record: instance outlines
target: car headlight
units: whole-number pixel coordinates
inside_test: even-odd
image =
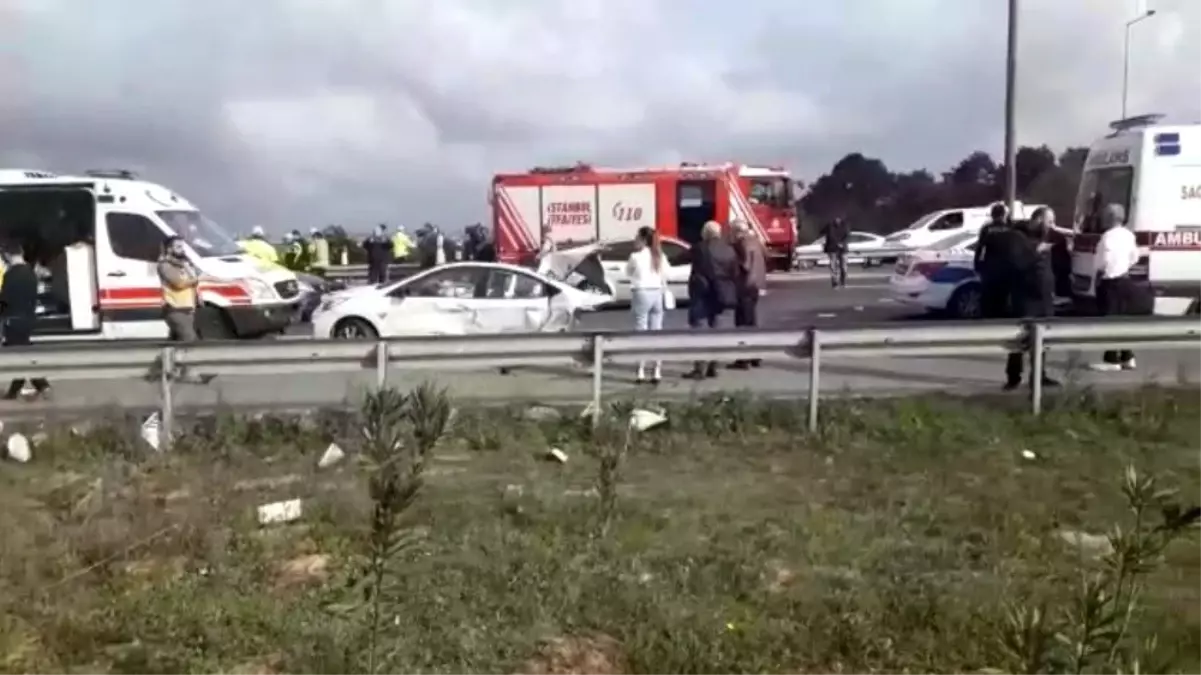
[[[252,302],[269,302],[278,299],[276,294],[270,285],[263,281],[258,279],[251,278],[244,281],[244,285],[250,294]]]

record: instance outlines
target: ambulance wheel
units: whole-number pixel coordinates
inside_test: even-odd
[[[951,318],[962,319],[977,319],[982,317],[982,293],[978,284],[968,284],[956,290],[948,302],[947,313]]]
[[[371,324],[364,320],[359,318],[350,317],[342,319],[335,324],[333,331],[335,338],[346,340],[359,340],[378,339],[378,333]]]
[[[197,319],[197,326],[199,337],[204,340],[233,340],[238,338],[229,318],[222,309],[213,305],[204,305]]]

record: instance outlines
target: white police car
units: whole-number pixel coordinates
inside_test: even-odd
[[[973,268],[973,257],[978,234],[974,232],[965,232],[940,241],[933,247],[914,251],[899,260],[890,281],[890,297],[897,302],[932,312],[942,313],[955,318],[977,318],[981,316],[981,295],[980,282]]]

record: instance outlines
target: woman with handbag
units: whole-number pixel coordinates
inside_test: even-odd
[[[626,272],[631,288],[631,305],[635,331],[662,330],[665,311],[668,304],[668,289],[664,273],[668,264],[662,250],[659,234],[652,228],[645,226],[638,230],[634,243],[635,248],[627,261]],[[661,362],[657,360],[653,362],[649,381],[646,376],[646,363],[640,361],[637,368],[636,382],[640,384],[647,383],[658,385],[662,379]]]

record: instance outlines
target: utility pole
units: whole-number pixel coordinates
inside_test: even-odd
[[[1137,17],[1126,22],[1125,27],[1123,57],[1122,95],[1121,106],[1121,119],[1127,119],[1127,113],[1130,57],[1130,39],[1132,27],[1140,22],[1153,16],[1157,13],[1155,9],[1148,9],[1144,13]]]
[[[1008,0],[1008,28],[1006,70],[1005,135],[1004,163],[1005,169],[1005,203],[1010,217],[1015,218],[1016,188],[1016,91],[1017,45],[1018,0]]]

